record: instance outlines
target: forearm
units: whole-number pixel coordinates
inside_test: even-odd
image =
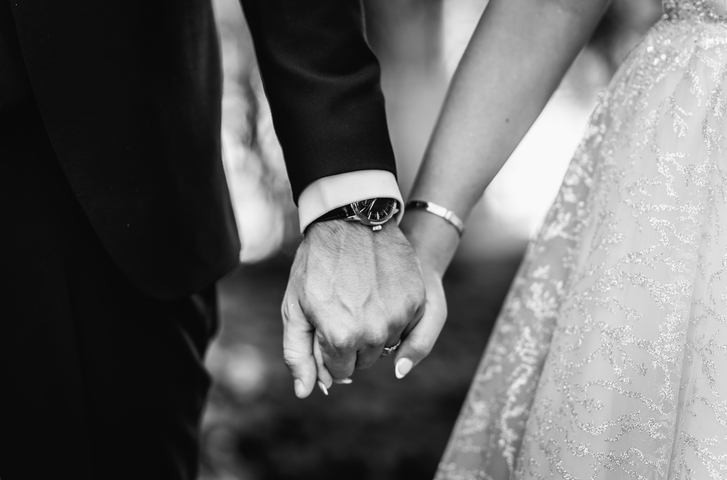
[[[266,94],[269,101],[276,133],[282,147],[295,201],[307,186],[324,177],[362,170],[381,170],[396,174],[393,152],[389,138],[382,93],[380,87],[380,70],[377,60],[365,41],[360,0],[241,0],[253,39]]]
[[[447,207],[464,219],[540,113],[572,62],[587,40],[606,7],[608,0],[492,0],[485,11],[459,65],[411,194],[411,198],[431,201]],[[436,263],[446,268],[456,247],[457,235],[439,227],[436,232],[430,230],[436,224],[419,212],[403,220],[402,229],[417,236],[418,250],[428,249],[437,258]]]

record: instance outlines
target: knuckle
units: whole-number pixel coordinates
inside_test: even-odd
[[[417,305],[414,310],[415,314],[414,315],[416,319],[421,319],[425,313],[426,305],[425,303],[420,303],[422,304]]]
[[[422,282],[417,282],[417,283],[412,290],[410,294],[409,300],[416,308],[423,306],[426,300],[426,288]]]
[[[284,300],[281,305],[281,315],[282,319],[284,322],[288,320],[290,315],[290,310],[289,303],[285,300]]]
[[[336,331],[323,336],[321,342],[321,348],[332,351],[340,354],[352,350],[356,344],[351,336],[348,332]]]
[[[388,339],[389,335],[388,331],[383,329],[377,329],[375,330],[371,330],[365,333],[364,338],[364,343],[366,347],[371,348],[377,348],[384,345]]]
[[[283,358],[284,362],[284,363],[288,369],[290,369],[296,365],[296,362],[289,356],[284,354]]]
[[[297,351],[290,349],[284,349],[283,354],[283,360],[288,369],[292,370],[298,366],[301,360],[302,356]]]
[[[432,351],[433,347],[433,343],[427,340],[418,338],[413,338],[410,343],[410,348],[415,352],[423,357],[425,357]]]

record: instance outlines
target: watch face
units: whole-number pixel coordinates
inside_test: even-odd
[[[398,201],[391,198],[373,198],[354,203],[352,205],[354,213],[361,222],[367,225],[380,225],[386,222],[394,216],[398,211]]]

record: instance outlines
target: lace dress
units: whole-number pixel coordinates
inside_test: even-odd
[[[506,301],[437,474],[437,480],[580,479],[727,479],[727,121],[727,0],[665,0],[665,14],[624,63],[601,98],[542,229],[531,243]]]

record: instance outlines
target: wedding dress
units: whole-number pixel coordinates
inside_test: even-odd
[[[602,96],[541,231],[531,243],[502,310],[437,475],[437,480],[578,479],[727,479],[727,120],[727,0],[664,0],[664,15],[626,60]]]

